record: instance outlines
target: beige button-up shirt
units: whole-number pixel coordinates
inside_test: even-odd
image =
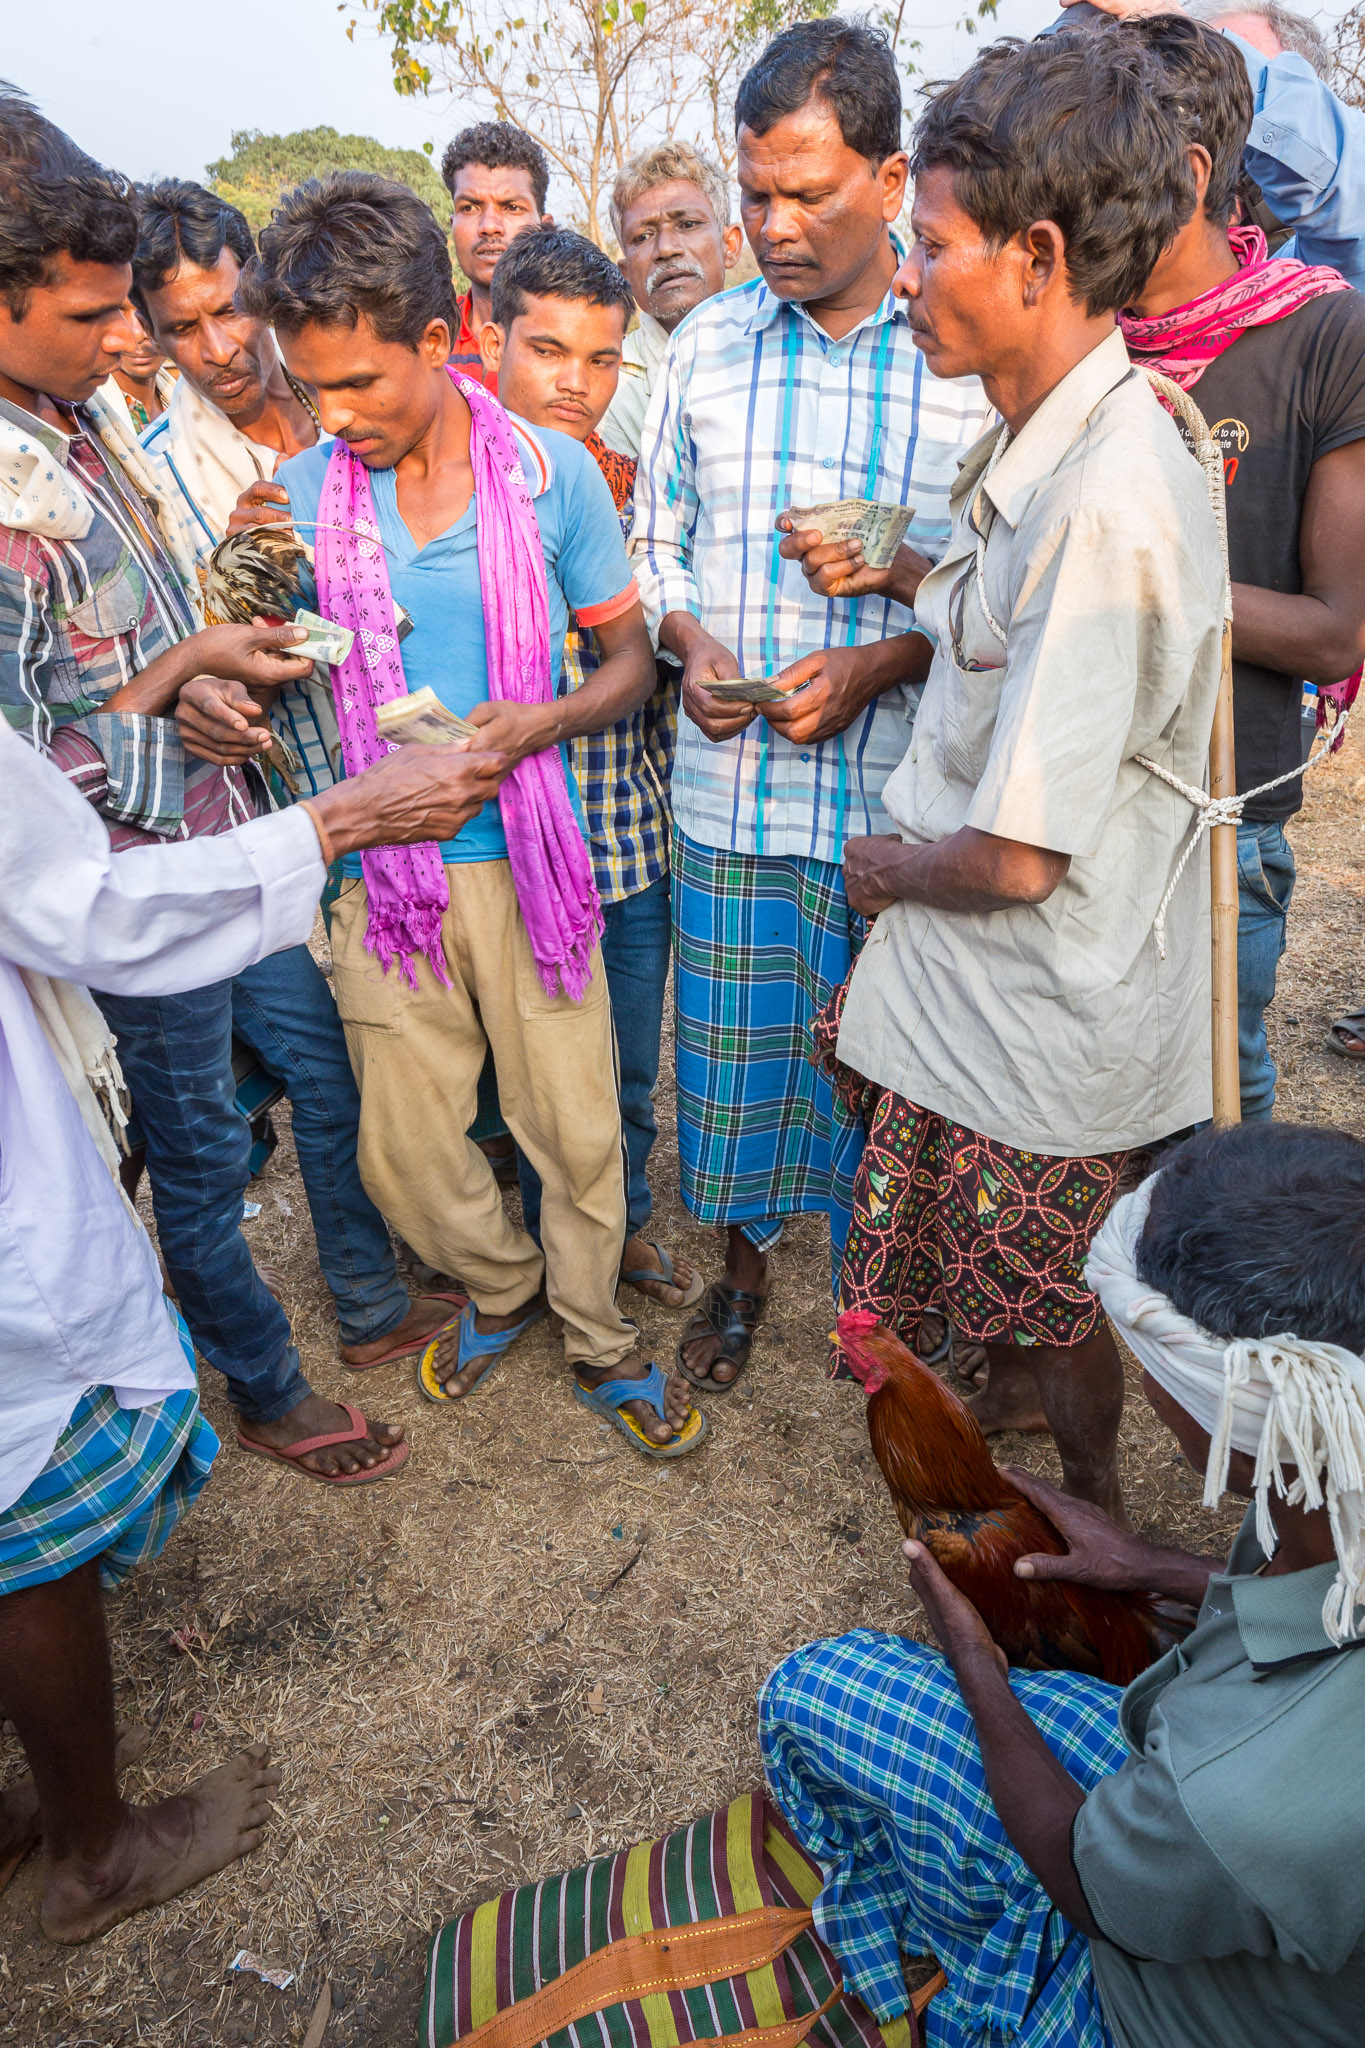
[[[1207,846],[1189,863],[1167,912],[1164,961],[1153,936],[1154,917],[1196,815],[1188,802],[1135,761],[1142,753],[1202,787],[1220,668],[1223,567],[1204,477],[1115,331],[1063,379],[991,466],[1003,428],[988,433],[965,458],[953,495],[950,549],[918,591],[917,620],[939,643],[908,751],[882,799],[897,831],[908,844],[936,844],[964,826],[1070,856],[1069,871],[1046,902],[976,915],[899,902],[878,917],[852,978],[838,1055],[864,1076],[1009,1147],[1062,1157],[1101,1153],[1152,1141],[1211,1113]]]

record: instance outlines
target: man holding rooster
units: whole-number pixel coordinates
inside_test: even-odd
[[[814,1917],[844,1976],[884,2025],[908,2005],[901,1955],[933,1954],[948,1980],[927,2013],[931,2048],[1275,2048],[1289,2042],[1353,2048],[1365,2005],[1365,1656],[1365,1143],[1337,1131],[1258,1122],[1194,1139],[1111,1213],[1096,1239],[1085,1273],[1144,1369],[1144,1393],[1216,1506],[1224,1490],[1254,1500],[1225,1561],[1157,1547],[1018,1470],[996,1475],[1023,1519],[1046,1517],[1048,1547],[994,1576],[979,1555],[973,1577],[928,1520],[904,1549],[942,1655],[902,1636],[864,1630],[797,1650],[767,1681],[759,1733],[771,1789],[801,1842],[826,1872]],[[1194,1630],[1121,1691],[1088,1669],[1008,1668],[999,1617],[1035,1581],[1096,1602],[1147,1596],[1200,1607]],[[866,1382],[923,1369],[890,1337],[849,1332]]]
[[[917,621],[938,643],[910,747],[884,792],[892,833],[848,840],[843,864],[852,906],[877,921],[848,983],[817,1021],[817,1039],[870,1125],[842,1270],[842,1308],[869,1310],[921,1348],[920,1323],[936,1311],[988,1354],[990,1381],[976,1408],[983,1429],[1050,1429],[1062,1459],[1064,1489],[1123,1517],[1115,1450],[1124,1389],[1118,1351],[1081,1273],[1087,1246],[1113,1202],[1128,1153],[1209,1115],[1207,870],[1193,859],[1164,903],[1193,814],[1146,762],[1202,786],[1220,665],[1222,558],[1204,479],[1143,376],[1133,369],[1115,321],[1195,205],[1195,184],[1170,85],[1127,31],[1101,38],[1067,32],[1028,49],[1003,40],[930,104],[916,134],[915,244],[896,277],[918,348],[939,378],[978,375],[1003,420],[965,458],[952,496],[953,532],[945,557],[919,585]],[[1010,164],[980,155],[977,119],[1012,134]]]

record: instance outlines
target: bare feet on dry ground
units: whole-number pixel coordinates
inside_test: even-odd
[[[268,1747],[254,1744],[189,1787],[185,1793],[150,1806],[125,1806],[123,1826],[109,1850],[96,1861],[68,1857],[47,1863],[40,1923],[48,1939],[70,1945],[94,1939],[137,1911],[170,1900],[258,1847],[280,1773],[268,1767]]]
[[[37,1791],[31,1775],[26,1773],[0,1792],[0,1891],[4,1890],[24,1859],[42,1838]],[[137,1723],[120,1723],[116,1730],[115,1769],[121,1773],[145,1751],[151,1739],[150,1731]]]

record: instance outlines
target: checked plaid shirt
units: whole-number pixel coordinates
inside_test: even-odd
[[[617,902],[643,891],[669,872],[670,788],[677,731],[679,671],[660,661],[656,689],[643,706],[613,726],[573,742],[572,763],[585,813],[596,884],[603,904]],[[629,531],[636,461],[606,447],[594,432],[585,442],[609,485],[625,532]],[[560,688],[564,694],[579,687],[601,664],[594,632],[573,624],[566,635]]]
[[[829,601],[812,593],[798,563],[779,558],[775,517],[787,507],[858,495],[915,507],[906,542],[937,560],[950,533],[949,494],[960,460],[994,415],[976,379],[937,381],[915,348],[902,304],[890,296],[852,332],[834,341],[800,305],[782,302],[757,279],[706,300],[676,330],[644,423],[630,552],[652,631],[667,611],[688,611],[737,656],[743,674],[765,676],[822,647],[869,644],[913,629],[914,613],[886,600]],[[680,727],[672,797],[677,824],[686,835],[716,849],[840,860],[845,836],[889,831],[879,793],[908,747],[918,689],[898,687],[884,693],[843,733],[812,747],[797,747],[759,718],[730,742],[711,743],[686,719]]]

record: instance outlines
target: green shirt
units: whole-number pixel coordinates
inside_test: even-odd
[[[1075,1821],[1072,1856],[1085,1896],[1105,1937],[1092,1942],[1094,1971],[1105,2018],[1119,2048],[1358,2048],[1365,2039],[1365,1655],[1360,1644],[1333,1649],[1323,1629],[1321,1606],[1336,1573],[1333,1564],[1281,1577],[1255,1576],[1265,1561],[1249,1514],[1232,1548],[1226,1573],[1212,1577],[1197,1630],[1126,1690],[1119,1715],[1131,1758],[1088,1796]]]

